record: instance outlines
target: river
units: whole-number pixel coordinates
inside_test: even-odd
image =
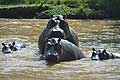
[[[46,65],[46,62],[43,60],[39,60],[38,50],[38,39],[41,32],[45,27],[48,21],[47,19],[0,19],[0,44],[5,43],[7,43],[20,40],[21,41],[25,42],[27,45],[27,47],[21,50],[14,52],[11,54],[5,54],[1,53],[2,45],[0,45],[0,80],[120,80],[120,60],[118,59],[113,59],[101,61],[91,61],[89,57],[90,57],[92,52],[91,48],[102,49],[106,48],[108,52],[115,53],[120,53],[120,21],[118,20],[67,20],[70,26],[75,30],[78,35],[79,39],[79,44],[80,48],[84,54],[88,57],[83,59],[79,60],[72,61],[66,62],[62,62],[58,64],[52,65]]]

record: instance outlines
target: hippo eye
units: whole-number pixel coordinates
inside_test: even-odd
[[[58,45],[59,44],[55,43],[54,47],[58,47]]]
[[[48,44],[47,46],[48,48],[52,46],[53,45]]]
[[[58,51],[60,51],[61,48],[61,44],[60,46],[57,42],[54,46],[54,48]]]
[[[47,26],[48,26],[49,29],[53,28],[56,24],[55,20],[54,19],[50,19]]]

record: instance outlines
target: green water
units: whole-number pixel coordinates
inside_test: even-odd
[[[34,19],[0,19],[0,44],[4,42],[7,43],[14,41],[20,40],[25,42],[28,45],[27,48],[17,51],[12,54],[2,54],[1,50],[2,46],[1,44],[0,47],[0,80],[120,80],[120,61],[119,59],[100,61],[91,61],[90,58],[87,58],[79,60],[67,62],[62,62],[58,64],[51,66],[46,65],[46,62],[41,60],[40,62],[39,60],[39,56],[35,55],[38,51],[38,46],[37,42],[41,31],[45,28],[45,24],[46,25],[48,20]],[[74,27],[73,28],[77,33],[79,37],[79,44],[81,49],[87,57],[90,57],[92,52],[91,48],[101,49],[106,48],[108,52],[116,53],[120,53],[120,21],[118,20],[67,20],[70,26]]]

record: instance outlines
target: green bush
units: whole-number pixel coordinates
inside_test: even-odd
[[[47,1],[49,0],[0,0],[0,4],[2,5],[6,5],[17,4],[42,4],[46,2]]]
[[[45,2],[45,0],[24,0],[24,3],[27,4],[44,4]]]
[[[91,17],[98,16],[107,16],[107,18],[120,18],[120,0],[0,0],[0,5],[2,6],[7,5],[5,6],[11,5],[15,5],[22,4],[26,5],[35,4],[38,6],[40,5],[40,7],[44,4],[48,6],[48,10],[45,11],[39,14],[51,15],[56,14],[68,15],[87,16],[93,16]]]
[[[88,3],[88,7],[91,9],[95,10],[96,13],[96,10],[99,14],[99,11],[102,11],[106,14],[105,15],[107,15],[109,18],[116,18],[116,19],[120,17],[120,10],[119,12],[120,8],[120,0],[89,0]],[[103,15],[105,14],[102,14],[100,15]]]
[[[64,5],[58,5],[54,6],[49,6],[48,10],[42,13],[48,15],[58,14],[65,15],[70,15],[68,14],[74,15],[79,12],[79,8],[71,8]]]
[[[78,8],[80,5],[79,0],[64,0],[63,3],[64,4],[69,7],[74,8]]]
[[[2,5],[15,4],[23,3],[25,1],[23,0],[0,0],[0,4]]]

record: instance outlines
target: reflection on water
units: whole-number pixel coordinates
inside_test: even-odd
[[[0,80],[119,80],[120,78],[120,60],[116,59],[112,60],[98,61],[91,61],[89,57],[91,55],[91,48],[93,47],[99,49],[103,48],[107,48],[108,51],[114,53],[120,53],[120,21],[118,20],[72,20],[68,20],[69,25],[72,26],[77,33],[79,37],[79,42],[81,50],[83,51],[88,58],[83,59],[81,60],[65,62],[62,62],[58,64],[52,66],[46,65],[46,61],[39,61],[38,50],[38,45],[37,43],[40,33],[44,28],[47,23],[48,20],[34,19],[28,19],[30,20],[24,19],[0,19],[0,44],[4,42],[7,43],[14,41],[20,40],[25,42],[27,44],[27,48],[17,51],[11,54],[2,54],[1,51],[2,45],[0,45]]]

